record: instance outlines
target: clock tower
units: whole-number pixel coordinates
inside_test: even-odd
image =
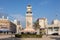
[[[26,28],[30,28],[28,29],[32,28],[32,6],[30,5],[27,6],[26,18]]]
[[[26,27],[23,31],[22,29],[22,32],[27,33],[27,32],[32,33],[36,32],[33,28],[32,24],[33,26],[32,19],[32,6],[30,5],[27,6],[26,18]]]

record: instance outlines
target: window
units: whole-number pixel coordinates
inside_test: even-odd
[[[52,31],[53,31],[52,27],[47,28]]]
[[[0,27],[6,29],[8,28],[6,27]]]
[[[57,31],[59,30],[59,27],[54,27],[54,30]]]
[[[7,29],[7,26],[5,25],[0,25],[0,29],[1,28]]]

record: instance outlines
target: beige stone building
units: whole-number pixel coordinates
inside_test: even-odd
[[[38,18],[37,20],[39,23],[41,29],[45,29],[47,24],[48,24],[48,22],[46,18]]]
[[[16,25],[16,33],[20,33],[22,31],[22,27],[20,23],[20,21],[16,20],[14,20],[14,24]]]
[[[39,21],[40,29],[42,32],[40,33],[45,34],[46,30],[46,26],[48,23],[47,19],[45,17],[43,18],[38,18],[37,21],[38,23]]]
[[[0,17],[0,32],[11,32],[15,33],[16,31],[16,25],[12,22],[7,19],[9,18],[5,19],[4,17],[4,15],[1,19]]]
[[[60,21],[56,19],[52,21],[52,24],[48,25],[47,26],[47,34],[49,34],[58,33],[60,36]]]
[[[48,24],[48,22],[46,18],[39,18],[37,21],[39,22],[40,28],[40,29],[45,31],[45,33],[49,35],[50,34],[58,33],[60,36],[60,21],[56,19],[53,20],[51,24]]]

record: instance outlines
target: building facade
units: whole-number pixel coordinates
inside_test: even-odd
[[[16,31],[16,25],[12,22],[7,19],[9,18],[5,19],[3,16],[1,19],[0,17],[0,32],[8,32],[15,33]]]
[[[46,30],[48,30],[47,33],[47,34],[51,34],[58,33],[60,36],[60,21],[56,19],[52,21],[52,24],[48,25],[47,26],[48,29]]]
[[[41,29],[44,29],[48,23],[46,18],[40,18],[36,20],[40,23],[39,24]]]
[[[21,27],[20,21],[16,20],[14,20],[14,24],[16,25],[16,33],[19,33],[22,29],[22,25]]]
[[[47,19],[45,17],[43,18],[38,18],[37,21],[39,23],[40,27],[40,31],[43,31],[40,33],[45,34],[46,30],[46,26],[48,23]]]
[[[48,23],[48,22],[46,18],[39,18],[37,21],[39,22],[40,28],[40,29],[45,31],[45,34],[49,35],[50,34],[58,33],[60,36],[60,21],[56,19],[51,22],[53,23],[49,24]],[[44,35],[44,32],[43,33]]]

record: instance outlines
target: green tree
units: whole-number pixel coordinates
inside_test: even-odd
[[[39,21],[34,22],[34,26],[33,24],[35,30],[37,31],[37,35],[40,35],[40,28]]]
[[[35,30],[40,29],[40,26],[38,21],[34,22],[34,25],[33,26]]]

